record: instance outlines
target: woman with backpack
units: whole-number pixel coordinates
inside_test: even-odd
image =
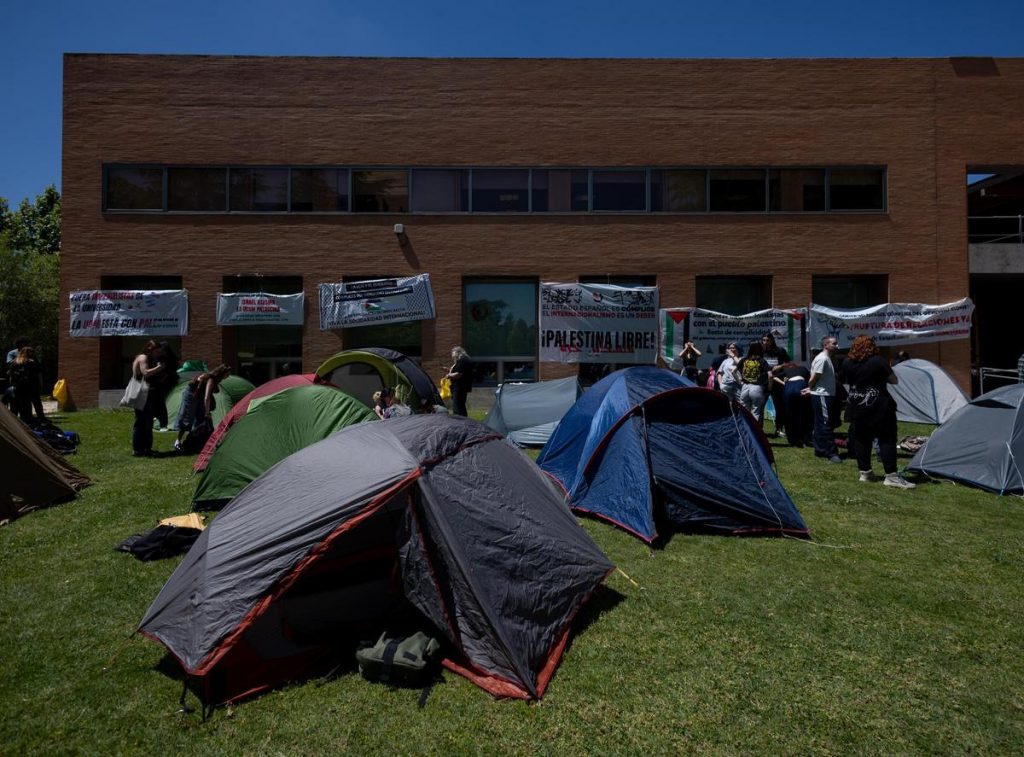
[[[189,381],[182,393],[178,414],[178,435],[174,445],[174,450],[180,452],[185,451],[185,444],[192,439],[195,443],[208,437],[213,430],[212,426],[211,413],[216,403],[214,396],[219,390],[220,383],[229,375],[231,370],[229,366],[222,364],[212,371],[203,373]]]
[[[769,366],[763,355],[764,351],[762,341],[750,341],[745,357],[739,360],[736,371],[741,384],[740,391],[740,402],[754,417],[763,426],[763,415],[768,396],[769,386]]]

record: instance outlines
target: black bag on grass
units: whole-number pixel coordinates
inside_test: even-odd
[[[401,686],[420,687],[429,684],[436,675],[436,665],[441,647],[438,641],[421,632],[405,637],[396,637],[383,632],[375,644],[357,649],[356,658],[360,672],[367,680]]]

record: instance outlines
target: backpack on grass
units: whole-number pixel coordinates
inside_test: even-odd
[[[373,645],[356,649],[356,659],[360,672],[367,680],[402,686],[419,687],[428,685],[436,675],[438,656],[441,646],[438,641],[420,631],[408,637],[391,636],[385,631]]]

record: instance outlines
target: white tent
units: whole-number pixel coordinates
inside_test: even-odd
[[[897,401],[897,420],[918,423],[940,425],[958,410],[968,404],[969,399],[951,377],[940,367],[924,359],[910,359],[893,366],[894,372],[899,379],[899,384],[889,386],[890,395]]]
[[[492,429],[506,435],[517,444],[525,446],[541,446],[545,444],[563,416],[575,403],[580,393],[579,381],[574,377],[534,383],[507,383],[499,385],[495,397],[495,403],[484,422]]]

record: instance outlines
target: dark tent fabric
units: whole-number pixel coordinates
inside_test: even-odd
[[[308,384],[290,387],[274,394],[255,399],[249,405],[248,412],[228,430],[199,477],[194,502],[208,507],[229,500],[273,465],[295,452],[325,438],[339,429],[357,423],[378,420],[376,414],[362,403],[333,386]]]
[[[642,365],[617,371],[594,385],[566,415],[538,458],[538,465],[563,486],[570,507],[612,522],[649,543],[666,527],[687,531],[738,534],[780,534],[807,536],[809,530],[772,468],[772,451],[752,416],[721,393],[700,388],[669,370]]]
[[[30,428],[5,408],[0,408],[0,520],[14,517],[28,510],[72,498],[76,492],[90,484],[90,480],[34,434]]]
[[[561,656],[574,616],[613,567],[564,505],[558,492],[525,455],[479,422],[436,415],[418,415],[349,427],[281,461],[234,499],[206,529],[147,611],[138,630],[166,645],[193,679],[200,696],[208,703],[232,701],[336,666],[339,644],[355,626],[377,628],[395,600],[412,604],[456,650],[446,664],[496,696],[540,698]]]
[[[438,390],[428,375],[412,360],[400,352],[384,348],[370,347],[343,351],[327,359],[316,371],[317,380],[330,383],[363,402],[371,408],[374,404],[372,398],[373,393],[385,387],[398,388],[402,399],[416,412],[423,403],[443,406]]]
[[[959,410],[935,431],[910,462],[908,469],[934,477],[950,479],[1001,494],[1024,494],[1024,383],[1002,387],[980,396]]]
[[[205,469],[211,456],[229,429],[247,412],[252,401],[262,397],[277,393],[290,387],[313,384],[316,374],[289,374],[266,382],[257,387],[236,402],[217,425],[194,462],[193,470],[199,472]]]

